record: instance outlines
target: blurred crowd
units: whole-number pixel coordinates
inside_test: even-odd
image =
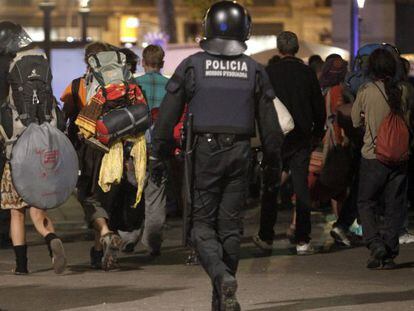
[[[372,44],[362,47],[352,65],[335,53],[324,59],[317,55],[311,56],[307,62],[294,56],[300,48],[296,33],[284,32],[277,37],[279,53],[269,60],[266,70],[277,97],[286,108],[294,123],[294,127],[285,137],[282,149],[282,167],[280,183],[277,188],[269,188],[261,177],[260,161],[257,151],[251,161],[251,197],[260,197],[260,220],[258,233],[252,240],[265,254],[272,254],[278,210],[282,208],[292,208],[292,220],[286,235],[296,247],[297,255],[310,255],[316,252],[311,242],[311,211],[318,210],[332,211],[335,218],[330,234],[336,243],[345,247],[365,244],[371,252],[366,267],[392,269],[401,244],[414,242],[414,236],[408,232],[408,208],[414,204],[410,190],[413,186],[413,161],[411,145],[412,112],[414,100],[414,89],[409,76],[411,63],[400,56],[397,48],[387,44]],[[86,74],[71,81],[60,97],[66,122],[65,132],[76,150],[79,158],[80,172],[77,188],[77,197],[83,208],[86,222],[96,236],[90,250],[90,264],[94,269],[117,270],[119,251],[132,252],[140,240],[151,256],[160,256],[167,211],[170,216],[181,217],[186,198],[183,186],[183,147],[184,114],[174,129],[175,150],[165,169],[151,167],[150,157],[144,157],[146,163],[137,164],[136,151],[141,145],[137,140],[126,140],[120,145],[123,169],[118,181],[108,189],[102,186],[102,168],[105,164],[108,170],[115,162],[104,157],[105,146],[98,142],[90,140],[83,130],[84,120],[92,117],[85,108],[97,99],[97,80],[91,67],[91,57],[103,52],[115,52],[124,54],[130,82],[138,87],[137,98],[147,105],[152,125],[157,121],[159,109],[166,92],[165,88],[169,78],[162,74],[165,53],[160,46],[150,45],[143,50],[142,59],[130,49],[114,47],[103,42],[92,42],[85,47]],[[15,197],[11,184],[7,163],[2,180],[2,246],[9,246],[9,232],[16,256],[16,274],[28,274],[24,219],[26,205]],[[30,208],[30,214],[36,227],[48,245],[55,271],[61,273],[66,263],[63,248],[46,211]],[[1,97],[6,99],[8,91],[7,81],[8,65],[13,58],[9,52],[1,56],[2,84]],[[152,126],[145,133],[145,148],[151,149]],[[141,64],[146,72],[138,77],[136,71],[137,64]],[[189,260],[196,262],[197,253]],[[11,201],[3,202],[6,194]]]

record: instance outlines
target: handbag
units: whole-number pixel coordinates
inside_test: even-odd
[[[277,96],[273,101],[274,106],[276,110],[278,117],[279,123],[283,132],[285,136],[294,129],[295,125],[294,126],[294,121],[291,115],[288,110],[285,106],[279,99]]]

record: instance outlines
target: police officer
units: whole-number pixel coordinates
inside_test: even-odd
[[[189,113],[193,115],[193,130],[195,137],[194,145],[192,227],[191,235],[192,243],[199,255],[202,266],[211,278],[213,289],[213,310],[241,310],[236,298],[237,283],[235,277],[239,259],[241,228],[240,211],[245,199],[250,152],[250,137],[254,135],[256,118],[266,158],[265,178],[268,186],[275,186],[279,180],[279,166],[280,148],[283,138],[273,102],[275,96],[263,67],[242,53],[247,49],[245,42],[249,37],[251,29],[251,19],[247,11],[240,5],[233,1],[222,1],[212,5],[206,14],[203,23],[205,38],[199,43],[203,51],[186,58],[178,67],[166,87],[167,93],[161,105],[159,119],[154,128],[154,141],[150,164],[151,175],[157,176],[162,167],[162,160],[171,153],[173,129],[187,104]]]
[[[0,105],[6,102],[9,91],[9,84],[7,78],[10,64],[18,51],[32,42],[29,36],[21,26],[8,21],[0,22]],[[10,211],[0,209],[0,248],[10,246],[11,242],[9,237],[10,225]],[[4,148],[3,143],[0,143],[0,176],[2,176],[6,159],[4,153]],[[0,115],[1,117],[1,110]]]

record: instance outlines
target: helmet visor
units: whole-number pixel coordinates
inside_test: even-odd
[[[247,47],[246,42],[241,42],[237,40],[231,40],[219,38],[206,38],[200,41],[200,47],[205,51],[209,53],[214,55],[233,56],[237,56],[242,54],[246,51]]]
[[[16,53],[21,49],[29,45],[32,41],[32,40],[25,30],[21,27],[19,27],[18,31],[15,32],[7,42],[5,48],[6,51],[10,53]]]
[[[32,43],[32,39],[31,38],[23,28],[21,28],[20,32],[17,33],[15,43],[16,41],[16,46],[20,49],[25,47]]]

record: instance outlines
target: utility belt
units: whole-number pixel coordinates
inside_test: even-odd
[[[211,147],[215,149],[219,147],[230,147],[234,145],[236,143],[242,141],[250,141],[250,136],[246,135],[230,134],[223,134],[209,133],[205,133],[203,134],[197,134],[197,138],[203,140],[207,141],[210,145]]]

